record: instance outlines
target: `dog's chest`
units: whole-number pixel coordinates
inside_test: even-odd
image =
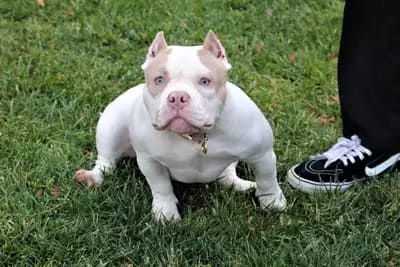
[[[183,139],[170,143],[165,143],[161,150],[154,147],[153,153],[153,158],[169,169],[172,178],[179,181],[187,183],[200,183],[211,182],[218,178],[227,166],[234,161],[238,159],[237,158],[226,145],[218,142],[219,140],[211,139],[207,141],[207,152],[204,151],[204,145],[196,140],[189,140]]]

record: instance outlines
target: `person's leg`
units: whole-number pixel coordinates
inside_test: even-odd
[[[362,177],[377,175],[385,171],[391,170],[400,158],[400,105],[396,102],[400,101],[400,17],[397,13],[400,7],[400,0],[348,0],[345,7],[339,56],[338,79],[343,125],[343,135],[348,138],[340,138],[337,143],[331,149],[319,156],[292,167],[288,173],[288,181],[293,186],[307,192],[318,190],[346,190]]]
[[[400,28],[400,17],[398,13],[400,6],[400,0],[351,0],[346,3],[340,47],[338,73],[338,81],[341,104],[343,127],[343,135],[347,137],[357,134],[364,145],[374,152],[391,152],[396,153],[400,151]]]

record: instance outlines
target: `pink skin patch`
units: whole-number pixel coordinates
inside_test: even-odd
[[[93,173],[90,171],[82,169],[79,169],[75,174],[74,179],[79,182],[90,187],[95,187],[98,185],[94,177],[93,178]]]
[[[161,130],[166,129],[172,132],[180,134],[192,134],[197,133],[203,130],[206,130],[212,127],[212,123],[207,122],[202,125],[196,123],[192,115],[191,98],[187,92],[181,91],[173,91],[168,95],[167,100],[167,105],[163,112],[163,125],[155,125],[155,128]]]
[[[208,130],[214,125],[208,121],[202,125],[198,125],[191,119],[192,117],[190,113],[187,109],[182,109],[178,110],[170,108],[167,108],[164,112],[164,117],[162,125],[158,125],[154,124],[152,125],[158,130],[168,130],[175,133],[182,134],[193,134]]]
[[[174,119],[169,123],[168,130],[179,134],[190,133],[198,132],[200,130],[187,122],[182,118],[179,117]]]
[[[180,134],[191,134],[196,133],[201,131],[202,126],[197,126],[192,123],[191,122],[191,118],[190,113],[189,113],[185,110],[186,109],[177,111],[177,110],[171,108],[167,108],[165,112],[165,122],[164,126],[160,127],[160,130],[165,129]]]

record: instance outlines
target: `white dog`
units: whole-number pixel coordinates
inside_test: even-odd
[[[231,68],[224,48],[215,34],[210,30],[202,46],[168,46],[162,32],[158,32],[149,49],[146,60],[142,66],[145,76],[145,83],[130,89],[121,95],[108,105],[102,114],[97,126],[96,141],[98,156],[95,167],[91,170],[79,170],[75,175],[76,180],[90,186],[101,185],[103,173],[111,171],[121,156],[134,156],[151,189],[153,198],[152,211],[157,220],[180,220],[180,215],[176,206],[177,202],[171,183],[171,179],[187,183],[206,183],[215,181],[239,191],[244,191],[254,188],[262,208],[270,208],[283,209],[286,205],[286,200],[278,184],[276,174],[276,159],[273,149],[273,135],[270,125],[257,107],[241,89],[227,81],[227,71]],[[256,182],[240,179],[236,173],[236,165],[240,159],[248,163],[254,168]]]

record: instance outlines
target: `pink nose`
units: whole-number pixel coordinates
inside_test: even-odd
[[[190,97],[186,92],[182,91],[172,91],[168,96],[167,101],[168,99],[168,104],[171,108],[176,109],[182,109],[190,103]]]

